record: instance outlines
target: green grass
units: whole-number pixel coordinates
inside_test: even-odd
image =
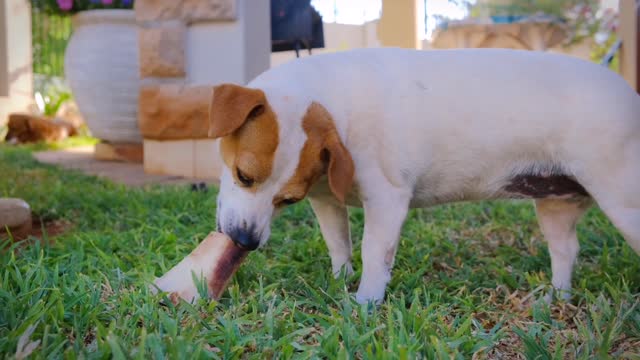
[[[21,347],[34,340],[33,358],[398,358],[524,358],[535,359],[640,358],[640,260],[598,209],[591,209],[579,226],[581,249],[574,282],[575,292],[572,304],[560,303],[549,307],[536,301],[549,283],[549,257],[537,226],[532,205],[525,202],[500,202],[451,205],[412,211],[404,228],[393,277],[385,303],[375,310],[357,305],[349,295],[356,289],[360,271],[359,249],[363,220],[362,210],[350,211],[355,241],[355,276],[335,281],[330,274],[330,261],[310,206],[305,202],[287,209],[273,224],[273,235],[267,247],[250,255],[219,302],[201,300],[198,304],[161,305],[163,298],[147,291],[148,281],[164,273],[192,250],[215,226],[215,188],[206,193],[189,191],[188,186],[131,188],[34,162],[28,148],[0,147],[0,195],[27,199],[36,214],[45,219],[65,219],[74,226],[48,246],[33,238],[25,249],[0,252],[2,272],[0,278],[0,354],[12,358],[23,333]]]

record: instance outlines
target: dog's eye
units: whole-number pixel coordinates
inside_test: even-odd
[[[279,204],[283,206],[286,206],[294,204],[300,201],[300,199],[294,198],[285,198],[281,200]]]
[[[254,184],[254,180],[245,174],[238,168],[236,170],[236,174],[238,179],[242,184],[242,185],[246,187],[250,187]]]

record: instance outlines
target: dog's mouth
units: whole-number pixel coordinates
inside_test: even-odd
[[[236,241],[233,241],[235,246],[239,249],[245,251],[252,251],[257,249],[258,247],[258,245],[253,246],[253,245],[248,246],[240,243]]]
[[[234,211],[227,209],[227,214],[220,211],[221,202],[218,198],[218,210],[216,213],[215,224],[216,232],[226,234],[237,248],[244,251],[252,251],[258,249],[263,242],[262,240],[269,237],[270,229],[262,227],[254,218],[237,217]]]
[[[217,219],[216,224],[216,232],[223,233],[228,236],[232,240],[234,245],[239,249],[246,251],[252,251],[257,249],[260,244],[259,240],[255,238],[252,232],[242,231],[243,230],[234,229],[228,232],[223,231],[219,221]]]
[[[255,231],[254,227],[238,227],[230,229],[228,232],[223,232],[231,238],[234,244],[240,249],[247,251],[251,251],[255,250],[259,247],[260,243],[260,237]]]
[[[216,231],[224,234],[228,236],[232,240],[233,244],[238,250],[247,251],[251,251],[255,250],[259,247],[259,243],[246,241],[243,237],[244,236],[237,233],[238,232],[227,233],[221,230],[221,228],[218,224],[216,227]]]

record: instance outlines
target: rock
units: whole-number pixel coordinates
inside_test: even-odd
[[[47,119],[55,125],[60,127],[66,129],[66,130],[68,134],[67,136],[74,136],[78,135],[78,131],[79,129],[70,122],[64,118],[58,117],[56,117],[52,119]]]
[[[26,111],[28,113],[34,115],[40,114],[41,112],[40,108],[38,107],[37,103],[33,102],[27,106]]]
[[[63,102],[56,113],[56,118],[62,119],[72,125],[77,131],[85,125],[84,119],[77,106],[76,102],[72,100],[68,100]]]
[[[140,74],[141,78],[152,77],[185,77],[185,51],[186,29],[185,25],[179,23],[171,26],[144,28],[138,29],[138,35],[140,70]]]
[[[213,86],[188,86],[165,84],[165,85],[143,86],[140,91],[138,113],[138,123],[141,134],[145,139],[164,140],[199,139],[208,138],[209,117],[208,113],[213,90]]]
[[[31,230],[32,221],[31,216],[31,211],[29,205],[24,200],[15,198],[0,198],[0,234],[6,233],[7,227],[14,237],[22,237],[27,235]]]
[[[21,113],[9,114],[8,131],[6,137],[6,141],[22,143],[26,143],[43,141],[48,142],[59,141],[76,133],[76,129],[69,123],[61,119],[50,119],[39,116]]]

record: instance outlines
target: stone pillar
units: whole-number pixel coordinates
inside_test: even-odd
[[[269,68],[271,50],[269,1],[241,0],[136,0],[135,5],[136,16],[139,23],[140,74],[142,81],[139,102],[139,126],[144,139],[144,167],[147,172],[218,180],[221,165],[216,141],[208,139],[208,109],[211,99],[213,86],[222,83],[233,83],[244,85]]]
[[[422,43],[419,32],[421,27],[420,23],[424,21],[424,13],[419,11],[422,7],[421,4],[423,0],[382,0],[382,12],[381,17],[378,23],[378,38],[383,46],[422,49]]]
[[[638,85],[638,58],[638,36],[639,38],[638,30],[639,26],[638,11],[638,6],[635,0],[620,0],[619,6],[620,22],[620,26],[619,33],[622,40],[622,46],[620,56],[620,71],[622,75],[634,89],[639,90]]]
[[[33,101],[32,47],[31,30],[31,12],[29,0],[1,0],[0,5],[0,126],[6,124],[9,113],[26,111],[28,107]]]

